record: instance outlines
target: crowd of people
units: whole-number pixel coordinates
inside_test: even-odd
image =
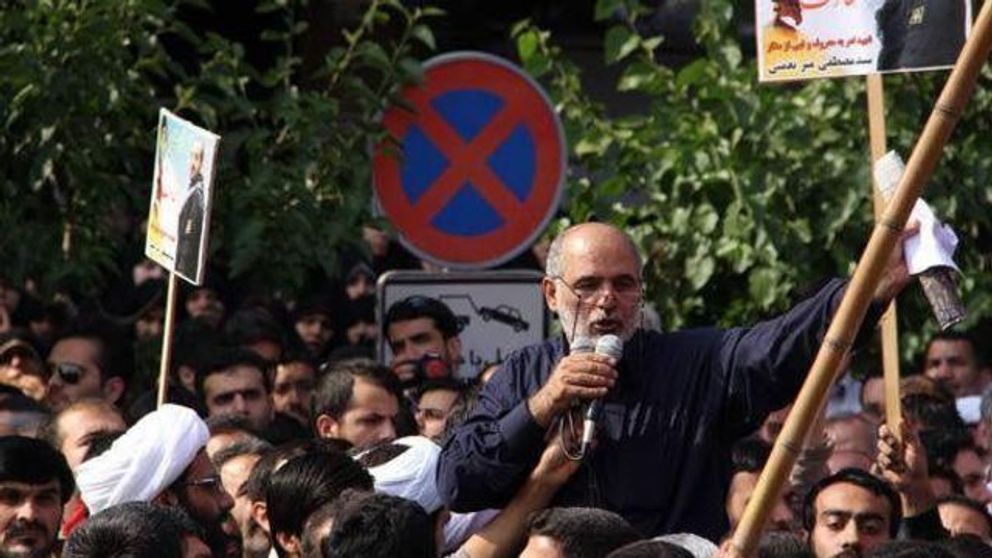
[[[136,265],[132,284],[117,294],[139,300],[126,318],[80,300],[38,300],[29,285],[0,284],[0,557],[471,557],[585,558],[598,557],[732,558],[740,552],[730,541],[846,285],[836,278],[811,290],[782,315],[746,327],[662,332],[644,326],[640,252],[623,230],[590,222],[565,230],[548,246],[541,289],[562,330],[540,345],[522,348],[475,377],[462,367],[461,323],[443,302],[422,295],[397,301],[376,321],[374,265],[355,264],[339,293],[318,292],[290,303],[254,296],[235,297],[213,282],[183,292],[166,404],[157,407],[154,381],[162,329],[161,286],[147,261]],[[992,372],[979,344],[966,333],[942,333],[929,343],[918,367],[901,380],[902,424],[886,425],[880,374],[844,384],[848,396],[831,398],[812,427],[784,491],[778,495],[758,546],[759,557],[857,558],[863,556],[992,557],[992,485],[988,474],[992,440]],[[882,310],[910,281],[900,257],[890,261],[853,349],[856,360]],[[621,356],[578,348],[609,334],[623,342]],[[599,408],[592,446],[581,445],[586,408],[594,400]],[[391,350],[388,362],[377,362],[372,346],[380,335]]]

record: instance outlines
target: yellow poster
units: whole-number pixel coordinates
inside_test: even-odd
[[[954,64],[967,36],[971,21],[971,4],[969,0],[756,0],[756,26],[759,79],[763,81],[784,81],[905,71],[947,68]]]

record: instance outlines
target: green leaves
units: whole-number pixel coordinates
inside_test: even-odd
[[[625,25],[621,24],[613,26],[607,31],[604,42],[604,53],[606,64],[612,64],[624,59],[632,53],[642,44],[639,36]]]

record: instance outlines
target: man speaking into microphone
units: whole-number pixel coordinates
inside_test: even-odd
[[[584,463],[556,495],[555,505],[600,507],[618,512],[646,536],[689,531],[716,540],[729,529],[723,506],[729,472],[731,443],[756,429],[768,413],[786,405],[795,397],[843,293],[845,282],[835,279],[779,317],[746,328],[689,330],[667,334],[638,329],[642,297],[641,258],[633,241],[619,229],[600,223],[585,223],[568,228],[551,243],[542,287],[548,307],[559,316],[564,336],[513,353],[484,388],[474,411],[446,442],[438,466],[438,489],[455,512],[503,507],[537,463],[549,437],[559,436]],[[910,281],[898,246],[890,261],[862,331],[870,330],[886,305]],[[582,429],[584,405],[600,400],[594,444],[584,450],[569,432]],[[611,334],[623,341],[620,358],[588,349],[588,342]],[[569,345],[584,339],[585,350],[569,350]]]

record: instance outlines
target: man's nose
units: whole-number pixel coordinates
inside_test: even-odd
[[[245,399],[241,394],[234,395],[233,404],[233,409],[238,413],[243,414],[247,414],[247,405]]]
[[[380,428],[377,441],[381,443],[390,441],[396,439],[396,435],[395,426],[392,420],[388,421],[384,421],[383,425]]]
[[[26,498],[24,502],[17,508],[17,518],[27,520],[37,520],[39,513],[39,509],[35,502],[30,498]]]

